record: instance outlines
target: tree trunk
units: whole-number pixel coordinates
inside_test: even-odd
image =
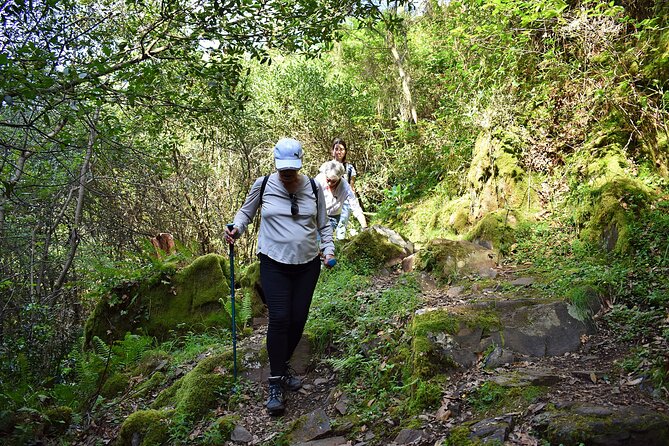
[[[402,94],[402,98],[400,102],[400,114],[402,121],[417,124],[417,114],[412,97],[411,88],[411,78],[405,69],[406,49],[404,44],[400,52],[397,46],[393,33],[389,31],[386,34],[386,41],[389,48],[398,71],[399,79],[401,86]]]
[[[90,129],[86,153],[84,160],[83,160],[78,181],[78,191],[74,219],[70,233],[69,242],[70,248],[60,274],[54,285],[54,292],[59,292],[63,285],[74,260],[80,239],[79,230],[83,208],[85,194],[86,176],[90,167],[90,162],[97,137],[97,132],[96,125],[100,111],[98,107],[95,112],[90,124]]]

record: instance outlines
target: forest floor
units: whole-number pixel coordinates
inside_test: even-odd
[[[236,404],[215,408],[217,417],[232,415],[237,417],[240,431],[235,434],[236,441],[229,441],[223,444],[269,445],[278,443],[284,434],[294,428],[294,422],[310,413],[326,413],[329,424],[317,440],[291,443],[310,446],[442,445],[455,427],[499,414],[483,413],[472,406],[468,396],[485,382],[498,379],[513,371],[538,379],[546,391],[528,405],[520,405],[510,412],[506,407],[504,415],[513,417],[504,444],[530,446],[545,444],[533,430],[532,419],[548,405],[576,402],[607,408],[616,408],[633,405],[669,415],[669,395],[653,395],[645,377],[625,373],[620,364],[628,354],[631,347],[618,341],[616,335],[600,318],[596,318],[597,330],[595,334],[582,337],[579,350],[559,356],[524,358],[494,369],[483,367],[483,358],[472,368],[455,370],[442,390],[442,407],[417,415],[413,425],[421,426],[399,434],[400,421],[390,415],[377,418],[376,425],[354,426],[343,416],[354,409],[347,406],[338,374],[322,360],[311,356],[306,349],[298,348],[295,367],[305,386],[298,392],[289,392],[286,413],[279,417],[269,417],[264,406],[267,395],[267,368],[255,360],[265,344],[266,324],[258,320],[252,334],[239,342],[238,351],[247,352],[242,359],[245,371],[239,379]],[[427,277],[422,281],[421,308],[459,306],[485,298],[501,297],[500,290],[510,290],[508,284],[519,278],[532,282],[519,268],[499,267],[493,280],[487,279],[478,286],[476,276],[450,287],[441,287]],[[150,403],[146,401],[126,400],[102,413],[78,434],[74,444],[87,445],[113,444],[124,416]],[[400,272],[394,271],[373,278],[369,292],[391,289],[400,276]],[[203,422],[190,433],[190,444],[204,444],[201,438],[209,426]],[[521,286],[511,290],[521,296],[531,293],[531,286]]]
[[[652,395],[645,378],[625,373],[620,365],[629,352],[629,346],[622,344],[601,319],[596,319],[597,332],[590,336],[584,336],[579,350],[559,356],[528,358],[491,370],[484,368],[481,360],[476,367],[460,370],[451,375],[448,385],[443,389],[443,405],[440,409],[426,412],[418,416],[422,428],[396,438],[398,421],[389,416],[380,420],[388,426],[367,426],[352,432],[346,422],[334,422],[332,430],[324,435],[331,439],[302,444],[311,445],[388,445],[392,444],[441,445],[455,426],[485,418],[468,404],[466,395],[483,383],[513,370],[521,370],[528,376],[540,377],[547,385],[547,391],[528,407],[520,407],[512,414],[515,420],[505,443],[515,445],[538,445],[542,444],[533,431],[530,420],[548,404],[578,402],[600,407],[640,406],[669,415],[669,395]],[[268,444],[288,428],[292,422],[312,412],[322,410],[333,420],[342,419],[342,406],[336,407],[341,395],[337,373],[319,361],[298,369],[305,385],[301,391],[288,393],[287,413],[280,417],[269,417],[264,408],[266,393],[266,370],[251,370],[249,384],[245,391],[246,402],[234,410],[241,418],[240,424],[249,434],[250,444]],[[458,306],[482,298],[496,295],[496,288],[486,281],[487,288],[467,293],[458,289],[441,288],[428,280],[422,290],[422,308]],[[494,280],[498,284],[510,282],[520,277],[518,268],[500,267]],[[399,271],[374,278],[372,287],[381,290],[391,288],[399,276]],[[260,325],[246,342],[255,344],[258,349],[264,344],[266,326]],[[379,438],[375,432],[395,432],[391,438]]]

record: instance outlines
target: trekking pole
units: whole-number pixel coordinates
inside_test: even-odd
[[[237,378],[237,366],[236,343],[236,327],[235,304],[234,268],[234,244],[229,244],[230,278],[231,309],[232,327],[232,333],[233,355],[233,379],[236,384]],[[233,231],[233,224],[226,224],[229,231]]]

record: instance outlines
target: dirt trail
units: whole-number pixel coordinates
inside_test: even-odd
[[[626,374],[616,363],[622,360],[627,353],[627,347],[619,344],[603,323],[597,320],[597,333],[591,336],[583,336],[580,350],[559,356],[536,358],[525,358],[493,370],[485,369],[481,361],[474,367],[454,373],[443,390],[443,407],[438,411],[429,411],[418,416],[423,434],[408,445],[439,445],[454,427],[482,418],[468,406],[466,395],[488,380],[502,380],[510,372],[520,372],[523,376],[536,377],[548,386],[548,391],[529,407],[518,407],[513,415],[516,420],[505,444],[520,445],[541,445],[530,429],[529,418],[547,405],[565,402],[581,402],[604,407],[626,406],[631,404],[643,406],[662,413],[669,413],[667,399],[662,400],[653,396],[643,380]],[[304,390],[290,394],[286,414],[277,418],[268,416],[264,409],[267,371],[257,364],[251,366],[247,375],[249,385],[243,392],[244,403],[234,411],[241,417],[241,424],[254,438],[249,444],[266,445],[287,429],[291,422],[315,410],[323,409],[332,420],[341,419],[341,414],[336,410],[338,376],[333,371],[321,363],[314,360],[311,366],[298,370],[304,379]],[[499,267],[493,285],[486,281],[486,288],[480,289],[475,278],[464,287],[439,287],[427,278],[424,283],[422,297],[422,307],[453,307],[496,295],[499,284],[508,283],[520,278],[532,282],[521,269]],[[378,438],[371,432],[380,431],[369,425],[364,432],[350,433],[345,423],[335,423],[335,427],[327,436],[344,436],[348,445],[392,445],[395,438]],[[399,271],[375,278],[370,292],[389,288],[399,276]],[[243,342],[252,349],[260,349],[264,343],[265,325],[256,327],[253,335]],[[520,295],[529,291],[521,279],[516,293]],[[388,418],[382,421],[390,427],[399,421]]]

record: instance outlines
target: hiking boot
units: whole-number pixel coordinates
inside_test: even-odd
[[[266,404],[266,408],[269,414],[270,415],[274,416],[283,414],[285,407],[285,399],[282,385],[283,377],[279,376],[277,377],[269,377],[269,395]]]
[[[289,366],[287,366],[283,376],[281,377],[283,388],[292,391],[297,391],[302,388],[302,383],[301,379],[296,376],[293,368]]]

